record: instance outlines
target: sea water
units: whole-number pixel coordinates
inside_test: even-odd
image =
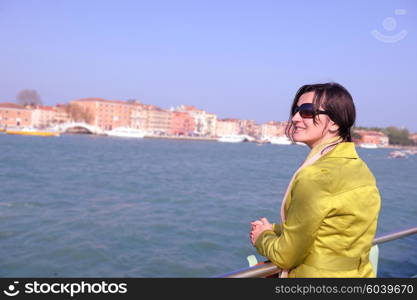
[[[209,277],[248,267],[247,256],[253,254],[262,260],[249,241],[250,221],[266,216],[271,222],[278,221],[281,200],[291,176],[308,152],[308,147],[297,145],[258,145],[254,143],[231,144],[207,141],[185,141],[161,139],[130,139],[82,135],[63,135],[56,137],[15,136],[2,134],[0,140],[0,276],[5,277]],[[388,159],[389,149],[357,149],[359,154],[375,175],[382,198],[382,205],[378,227],[377,236],[417,225],[417,194],[416,185],[417,155],[403,159]],[[380,245],[378,277],[409,277],[417,274],[417,235]]]

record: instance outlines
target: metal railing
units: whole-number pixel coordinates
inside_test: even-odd
[[[223,274],[215,277],[228,278],[244,278],[267,277],[276,274],[281,271],[278,267],[270,262],[266,262],[255,266],[242,269]],[[388,234],[375,238],[372,245],[378,245],[384,243],[410,235],[417,234],[417,227],[413,227],[408,229]]]

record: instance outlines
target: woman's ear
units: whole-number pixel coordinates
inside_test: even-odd
[[[329,132],[333,133],[337,133],[339,130],[339,125],[338,125],[333,121],[331,119],[328,125]]]

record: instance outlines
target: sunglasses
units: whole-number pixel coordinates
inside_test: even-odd
[[[301,117],[304,118],[312,118],[316,115],[320,114],[324,114],[328,115],[328,112],[326,111],[319,110],[315,110],[313,104],[311,103],[305,103],[300,106],[295,106],[295,108],[293,110],[292,116],[293,116],[298,112],[299,112]]]

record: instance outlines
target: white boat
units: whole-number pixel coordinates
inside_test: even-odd
[[[407,157],[406,153],[405,153],[401,151],[394,151],[389,153],[389,158],[405,158]]]
[[[136,129],[128,127],[119,127],[109,131],[105,131],[105,134],[109,136],[121,137],[134,138],[144,138],[146,133],[139,129]]]
[[[363,148],[373,149],[377,149],[379,147],[376,144],[372,143],[362,143],[358,145]]]
[[[271,137],[267,140],[269,140],[271,144],[292,145],[291,144],[293,143],[288,137],[284,136],[273,136],[275,137]]]
[[[236,143],[243,142],[247,139],[246,138],[244,135],[224,135],[217,139],[217,141],[222,142]]]

